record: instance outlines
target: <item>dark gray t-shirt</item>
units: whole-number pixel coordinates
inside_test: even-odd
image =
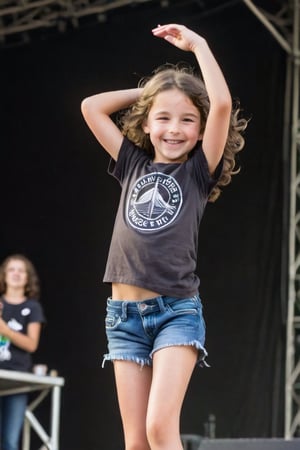
[[[2,315],[3,319],[11,329],[27,334],[27,329],[29,324],[34,322],[45,323],[45,318],[41,304],[36,299],[27,299],[23,302],[19,304],[14,304],[8,303],[2,296],[1,301],[3,304],[3,313]],[[16,346],[5,337],[0,335],[0,369],[20,371],[31,371],[32,360],[31,353]]]
[[[198,291],[200,281],[195,272],[197,262],[198,240],[198,231],[209,194],[217,179],[210,176],[206,159],[200,143],[192,152],[188,160],[183,163],[154,163],[147,153],[136,146],[124,137],[117,162],[111,161],[108,172],[120,182],[122,189],[120,202],[116,218],[103,282],[107,283],[118,282],[137,286],[157,292],[161,295],[183,298],[195,295]],[[221,171],[222,163],[220,163],[217,172]]]

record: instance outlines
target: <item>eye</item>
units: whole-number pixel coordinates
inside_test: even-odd
[[[158,115],[157,120],[162,121],[167,121],[169,118],[166,116],[159,116]]]
[[[184,118],[183,121],[186,122],[195,122],[195,119],[188,117],[186,118]]]

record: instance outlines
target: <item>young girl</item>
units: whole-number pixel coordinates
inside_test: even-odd
[[[44,320],[44,315],[40,303],[37,301],[39,297],[39,281],[34,266],[25,256],[16,254],[6,258],[0,266],[0,300],[1,312],[0,323],[0,369],[19,371],[31,371],[31,353],[37,349],[40,337],[41,325]],[[27,401],[27,393],[4,396],[0,396],[0,424],[1,450],[18,450]]]
[[[104,281],[112,284],[112,297],[107,300],[106,328],[109,352],[103,359],[113,361],[119,403],[124,431],[126,450],[182,450],[179,423],[181,408],[190,378],[197,361],[203,366],[206,353],[204,346],[205,328],[198,290],[199,278],[195,273],[197,256],[198,230],[207,200],[214,201],[219,195],[221,186],[229,183],[233,174],[235,154],[242,148],[244,142],[241,133],[247,123],[238,117],[238,110],[233,111],[230,93],[221,71],[204,38],[182,25],[170,24],[152,29],[154,36],[163,38],[180,49],[193,52],[201,69],[203,81],[189,70],[169,65],[159,70],[148,80],[143,80],[140,88],[106,92],[86,98],[82,103],[82,113],[88,125],[102,146],[111,156],[110,173],[121,183],[122,191],[108,258]],[[121,120],[121,131],[109,116],[121,110],[125,110]]]

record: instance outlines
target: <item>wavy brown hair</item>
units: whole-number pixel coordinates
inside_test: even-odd
[[[154,157],[154,149],[150,139],[149,135],[144,132],[143,127],[145,119],[148,115],[157,94],[164,91],[176,88],[185,94],[199,110],[201,119],[201,133],[205,128],[210,106],[208,95],[203,81],[199,76],[195,74],[191,66],[184,64],[166,64],[156,69],[152,77],[144,78],[140,81],[139,86],[143,88],[140,98],[128,109],[120,115],[118,121],[124,135],[138,146],[144,149],[149,153],[151,157]],[[244,147],[244,140],[242,133],[245,129],[247,125],[247,120],[239,117],[240,110],[238,102],[232,108],[228,135],[224,150],[223,170],[219,179],[216,185],[211,192],[208,200],[212,202],[218,198],[221,192],[221,187],[229,184],[233,175],[239,172],[239,168],[236,168],[236,154]]]
[[[6,276],[6,270],[9,262],[13,260],[19,260],[24,262],[27,274],[27,278],[28,278],[26,286],[25,285],[24,295],[29,298],[33,298],[38,300],[40,295],[40,285],[38,276],[35,268],[32,262],[22,254],[12,254],[5,259],[0,266],[0,295],[5,294],[6,290],[6,284],[5,280]]]

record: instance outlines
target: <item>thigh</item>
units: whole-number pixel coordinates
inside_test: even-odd
[[[133,443],[144,443],[144,447],[140,446],[139,448],[148,448],[146,433],[146,420],[148,400],[152,377],[152,368],[148,366],[143,366],[131,361],[124,361],[118,360],[114,362],[114,367],[118,399],[122,420],[124,430],[125,440],[128,448],[133,447]]]
[[[172,346],[163,348],[155,352],[153,356],[153,375],[151,389],[149,397],[148,410],[148,421],[153,421],[157,416],[163,422],[171,426],[177,427],[179,420],[181,408],[191,376],[195,367],[197,359],[197,350],[195,347],[186,345]]]
[[[17,450],[20,437],[24,421],[25,412],[28,398],[27,394],[17,394],[3,397],[2,402],[2,420],[1,435],[3,450]]]

